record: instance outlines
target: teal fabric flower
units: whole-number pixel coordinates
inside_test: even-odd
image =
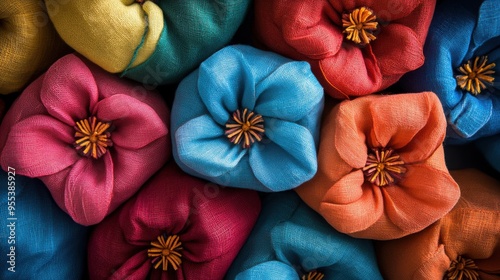
[[[252,189],[263,191],[281,191],[291,189],[310,179],[316,173],[317,167],[316,148],[319,136],[319,126],[324,100],[323,89],[312,73],[307,62],[293,61],[273,53],[259,50],[248,46],[239,45],[226,47],[212,56],[201,64],[200,68],[184,79],[178,87],[172,109],[172,132],[174,158],[180,167],[189,174],[206,179],[221,185]]]
[[[302,202],[295,192],[287,192],[268,194],[263,200],[263,208],[258,220],[249,238],[230,268],[227,275],[226,279],[246,280],[251,279],[282,279],[286,280],[305,279],[366,279],[377,280],[382,278],[377,266],[373,245],[371,240],[353,238],[338,232],[331,227],[324,219]]]
[[[48,280],[59,279],[83,279],[86,256],[87,228],[77,224],[65,213],[54,202],[48,190],[41,181],[21,176],[15,173],[15,168],[9,168],[8,172],[0,171],[0,218],[3,222],[0,231],[0,249],[2,256],[0,279],[44,279]]]
[[[434,91],[441,100],[448,122],[447,143],[454,144],[462,144],[483,137],[500,133],[500,68],[500,13],[498,13],[498,1],[494,0],[475,1],[463,0],[443,0],[438,3],[424,49],[426,60],[422,68],[406,75],[400,82],[406,91]]]

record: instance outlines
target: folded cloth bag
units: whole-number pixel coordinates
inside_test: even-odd
[[[304,203],[293,191],[269,194],[263,198],[263,208],[258,220],[250,236],[233,263],[225,279],[281,279],[285,280],[304,279],[318,280],[339,279],[382,279],[378,269],[374,251],[372,241],[352,238],[333,229],[327,222]]]
[[[306,203],[321,214],[335,229],[355,237],[386,240],[398,238],[421,230],[430,225],[450,211],[460,196],[459,188],[448,172],[445,162],[442,144],[445,134],[446,124],[441,104],[433,92],[407,94],[366,96],[352,101],[344,101],[327,112],[323,121],[318,154],[318,171],[314,178],[298,188],[297,192]]]
[[[0,163],[3,169],[7,171],[8,166],[14,166],[18,174],[41,179],[49,189],[57,204],[77,222],[83,225],[91,225],[97,223],[135,193],[150,176],[160,169],[170,156],[169,113],[167,106],[156,92],[146,90],[138,84],[122,80],[71,53],[57,61],[47,72],[28,87],[10,108],[0,127]]]
[[[379,264],[385,279],[403,279],[414,280],[418,279],[433,280],[500,280],[500,182],[485,174],[475,169],[465,169],[450,172],[460,186],[462,196],[457,204],[450,213],[429,227],[418,233],[396,240],[377,242],[376,246]]]
[[[436,0],[311,0],[307,1],[297,0],[255,0],[255,21],[256,37],[264,46],[285,56],[300,60],[307,60],[327,93],[336,98],[343,99],[374,93],[384,89],[396,82],[405,73],[416,69],[424,63],[423,47],[435,6]]]
[[[0,169],[0,218],[2,222],[0,229],[0,249],[2,256],[0,279],[83,279],[85,266],[85,252],[87,241],[87,228],[77,224],[55,204],[49,192],[41,181],[17,175],[15,167],[9,167],[7,173]]]
[[[61,37],[77,51],[109,72],[117,73],[145,84],[156,86],[160,84],[176,82],[195,68],[205,59],[229,42],[243,20],[250,3],[250,0],[218,0],[214,1],[196,0],[160,0],[156,1],[138,0],[50,0],[54,5],[48,5],[48,13]]]
[[[96,227],[90,237],[88,249],[89,274],[91,279],[201,279],[214,280],[223,278],[227,270],[248,236],[258,217],[261,205],[259,195],[254,191],[231,188],[223,188],[183,173],[174,163],[170,163],[158,173],[130,200]]]
[[[305,62],[292,61],[276,54],[255,49],[249,46],[238,45],[224,48],[202,63],[199,69],[192,73],[182,81],[177,90],[172,109],[172,137],[174,158],[181,168],[188,173],[211,181],[221,185],[253,189],[266,192],[289,190],[312,178],[317,169],[316,144],[319,137],[319,129],[324,100],[323,90]]]
[[[69,49],[64,43],[58,35],[47,14],[44,2],[39,0],[25,0],[21,1],[0,1],[0,20],[1,24],[0,35],[0,94],[9,94],[20,90],[44,71],[54,62],[65,54]]]
[[[434,91],[442,102],[449,126],[446,143],[455,144],[462,144],[483,137],[500,133],[500,86],[499,82],[500,50],[500,15],[498,11],[498,1],[494,0],[477,1],[459,0],[442,0],[437,6],[424,50],[427,59],[423,67],[405,76],[401,81],[401,86],[407,91]]]

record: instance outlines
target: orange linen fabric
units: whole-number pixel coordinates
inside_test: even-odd
[[[386,279],[432,280],[451,279],[445,276],[453,270],[448,271],[453,261],[460,257],[472,260],[477,267],[475,270],[479,280],[500,280],[500,182],[477,170],[471,169],[450,172],[461,188],[461,198],[452,211],[440,220],[421,232],[396,240],[377,242],[376,246],[379,265]],[[465,277],[456,280],[469,279]]]
[[[460,193],[459,188],[448,172],[445,164],[442,144],[445,135],[446,123],[441,104],[433,92],[409,94],[365,96],[351,101],[344,101],[325,114],[321,130],[320,144],[318,154],[318,171],[313,179],[300,186],[296,191],[307,204],[318,212],[337,230],[355,237],[383,240],[399,238],[421,230],[435,222],[449,212],[458,200]],[[368,159],[368,154],[373,152],[373,148],[392,149],[404,163],[405,173],[395,182],[385,186],[379,186],[369,181],[363,171]]]

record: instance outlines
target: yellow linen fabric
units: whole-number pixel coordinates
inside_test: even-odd
[[[7,94],[19,91],[39,74],[46,70],[52,63],[67,52],[67,47],[58,36],[45,10],[44,1],[36,0],[8,1],[2,0],[0,5],[0,94]]]
[[[46,0],[48,12],[51,19],[59,34],[67,44],[86,57],[109,72],[114,73],[122,72],[128,67],[133,67],[142,63],[150,57],[154,51],[164,25],[163,11],[152,1],[147,1],[142,5],[132,0]],[[138,51],[132,64],[129,65],[137,48]],[[138,48],[141,44],[144,34],[145,36],[142,46]]]

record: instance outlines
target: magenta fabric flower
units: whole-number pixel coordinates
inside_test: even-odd
[[[52,65],[50,69],[27,88],[9,110],[0,127],[0,163],[3,169],[7,170],[8,166],[14,167],[19,175],[41,179],[49,189],[56,203],[78,223],[85,225],[96,224],[134,194],[153,173],[160,169],[170,156],[169,112],[165,103],[157,93],[149,91],[134,83],[120,79],[72,53],[62,58]]]

